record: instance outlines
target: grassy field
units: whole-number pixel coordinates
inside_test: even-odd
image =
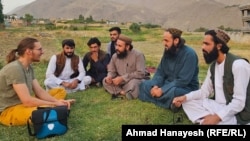
[[[175,115],[169,110],[158,107],[151,103],[141,102],[139,99],[130,101],[124,100],[116,100],[112,101],[110,95],[102,88],[93,87],[82,92],[77,92],[69,95],[66,97],[77,99],[76,103],[72,106],[68,123],[69,129],[67,133],[61,136],[45,139],[47,141],[71,141],[121,141],[121,129],[122,125],[131,124],[162,125],[182,124],[183,125],[191,124],[182,110]],[[41,28],[26,28],[7,29],[4,31],[0,31],[1,40],[0,41],[1,46],[0,59],[1,64],[4,65],[5,57],[10,50],[11,49],[15,48],[20,40],[25,37],[34,37],[40,40],[44,48],[45,52],[40,63],[34,64],[35,72],[40,84],[43,86],[43,82],[45,77],[45,73],[48,61],[51,55],[61,51],[61,41],[66,38],[73,38],[76,42],[76,53],[81,56],[89,50],[86,44],[89,38],[96,36],[102,41],[102,49],[106,51],[106,45],[109,40],[109,36],[108,27],[94,28],[82,31],[75,31],[63,30],[47,31]],[[142,29],[142,33],[138,34],[134,34],[125,27],[122,27],[124,32],[123,33],[130,36],[133,40],[134,48],[140,50],[145,54],[147,66],[154,66],[156,67],[160,60],[164,48],[162,44],[162,29]],[[0,124],[0,141],[18,141],[37,140],[33,137],[29,137],[26,126],[10,127],[6,127]],[[199,59],[200,72],[199,75],[200,82],[202,82],[206,74],[208,65],[205,64],[201,53],[202,33],[184,33],[183,36],[186,39],[186,43],[195,49],[198,55]],[[231,52],[238,54],[250,60],[249,49],[250,43],[250,39],[245,42],[230,41]],[[177,117],[183,117],[181,122],[176,123]]]

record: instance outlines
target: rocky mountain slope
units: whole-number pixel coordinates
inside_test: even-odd
[[[25,15],[27,12],[37,18],[78,18],[81,13],[85,17],[92,16],[94,20],[106,20],[122,22],[136,22],[145,23],[158,24],[164,27],[175,27],[190,31],[201,27],[210,28],[215,28],[220,26],[229,27],[235,29],[239,29],[242,27],[241,12],[238,7],[238,6],[246,3],[250,0],[175,0],[177,1],[169,0],[107,0],[39,0],[34,1],[34,2],[10,12],[9,14],[16,14],[19,16]]]

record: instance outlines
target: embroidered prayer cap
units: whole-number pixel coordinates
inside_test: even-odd
[[[216,34],[216,37],[220,39],[220,40],[226,44],[227,44],[230,39],[229,35],[227,35],[224,31],[220,30],[215,30]]]
[[[67,45],[71,47],[75,47],[75,43],[73,39],[64,39],[62,42],[62,46],[63,48],[66,44]]]
[[[172,34],[173,37],[181,37],[182,31],[176,28],[169,28],[165,30]]]
[[[131,45],[132,43],[132,39],[122,34],[120,34],[118,40],[121,40],[125,42],[126,44]]]

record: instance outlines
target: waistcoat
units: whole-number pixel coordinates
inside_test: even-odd
[[[64,52],[61,53],[56,55],[56,69],[54,73],[56,77],[57,76],[58,77],[60,75],[64,68],[65,67],[66,57],[64,54]],[[72,68],[74,72],[75,73],[71,74],[70,78],[73,78],[78,76],[79,74],[78,66],[79,62],[79,56],[78,56],[74,54],[71,59],[71,68]]]
[[[234,86],[234,77],[232,71],[232,66],[233,62],[237,59],[241,59],[241,58],[230,53],[227,53],[224,67],[223,86],[224,93],[226,100],[226,104],[228,104],[232,100],[234,92],[233,90]],[[240,124],[246,124],[250,122],[250,83],[248,83],[247,91],[246,96],[245,106],[243,110],[237,114],[236,115],[237,122]],[[214,77],[215,73],[215,63],[214,61],[211,65],[210,69],[211,73],[211,80],[213,85],[214,91],[215,89]],[[215,97],[215,95],[212,98],[213,100]],[[214,93],[214,94],[216,94],[215,90]]]

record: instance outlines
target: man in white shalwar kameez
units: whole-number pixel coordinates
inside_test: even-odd
[[[189,119],[194,123],[198,123],[203,125],[210,124],[250,124],[250,111],[248,110],[250,107],[250,103],[249,99],[250,95],[250,88],[249,84],[250,76],[250,65],[246,60],[227,52],[230,50],[226,43],[231,39],[224,31],[220,30],[210,30],[205,33],[202,48],[203,53],[206,63],[208,64],[212,63],[209,68],[205,79],[200,89],[189,93],[183,96],[178,97],[174,98],[173,102],[173,106],[178,107],[182,106]]]
[[[83,64],[79,56],[75,55],[74,53],[75,45],[74,40],[70,39],[66,39],[62,41],[62,45],[63,51],[60,53],[51,57],[46,73],[46,78],[44,82],[46,89],[48,90],[52,88],[59,87],[63,87],[68,92],[66,93],[71,93],[75,92],[79,90],[85,90],[87,85],[91,84],[91,77],[89,76],[85,76],[86,72],[83,66]]]

